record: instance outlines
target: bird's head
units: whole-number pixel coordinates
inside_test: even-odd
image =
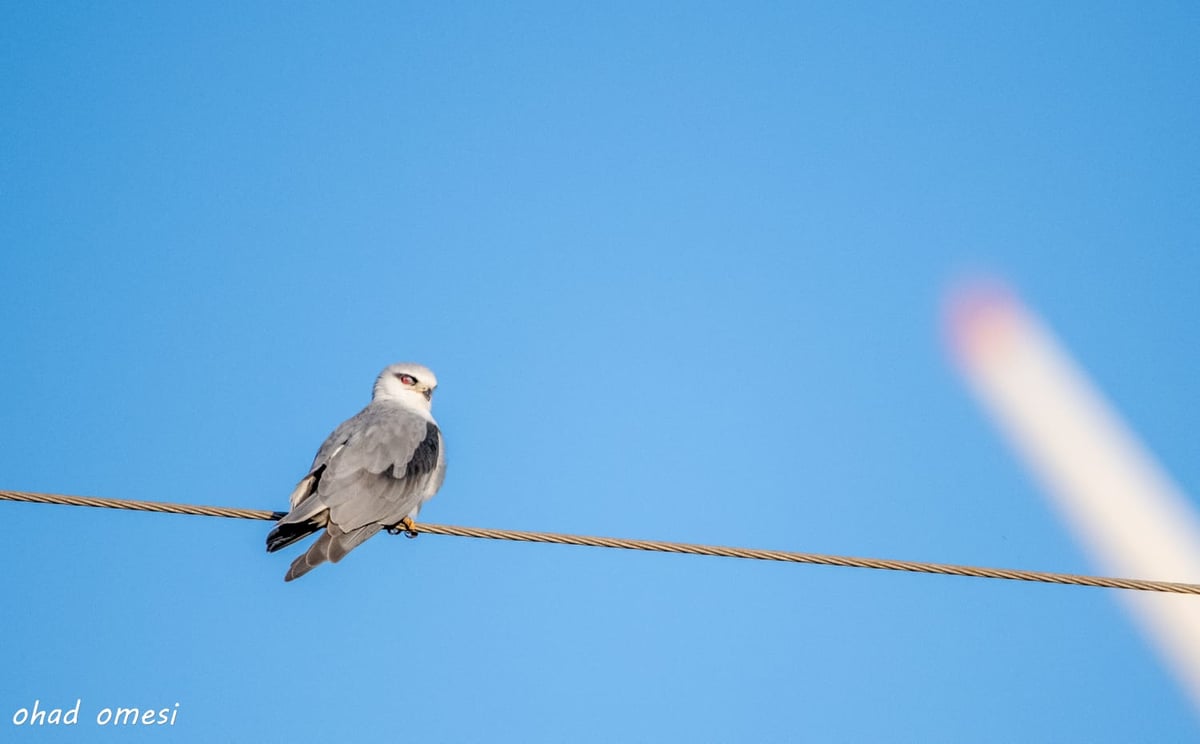
[[[373,400],[392,400],[406,404],[414,408],[429,411],[433,392],[437,386],[437,379],[433,372],[425,366],[414,363],[396,363],[387,367],[381,372],[374,385]]]

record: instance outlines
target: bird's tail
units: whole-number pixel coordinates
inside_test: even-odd
[[[267,536],[267,552],[274,552],[288,546],[320,529],[323,525],[313,521],[307,521],[296,523],[285,523],[277,524]]]
[[[268,535],[266,540],[267,552],[274,552],[298,541],[322,528],[327,524],[329,516],[328,507],[314,494],[298,503],[294,504],[292,510],[278,522]]]
[[[376,524],[367,525],[345,533],[334,524],[328,524],[326,532],[302,555],[294,561],[285,576],[285,581],[291,581],[304,575],[320,564],[328,561],[336,563],[345,557],[347,553],[380,530],[383,526]]]

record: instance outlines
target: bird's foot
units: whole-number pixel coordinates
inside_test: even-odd
[[[394,535],[403,534],[409,538],[416,538],[419,534],[415,529],[415,524],[411,517],[405,517],[395,526],[388,528],[388,532]]]

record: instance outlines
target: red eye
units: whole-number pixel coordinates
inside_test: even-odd
[[[397,376],[402,383],[402,384],[410,386],[416,383],[416,379],[410,375],[406,374],[399,374]]]

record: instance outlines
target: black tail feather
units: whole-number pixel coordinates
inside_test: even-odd
[[[266,540],[267,552],[274,552],[298,541],[320,529],[323,525],[313,521],[294,523],[280,523],[269,533]]]

